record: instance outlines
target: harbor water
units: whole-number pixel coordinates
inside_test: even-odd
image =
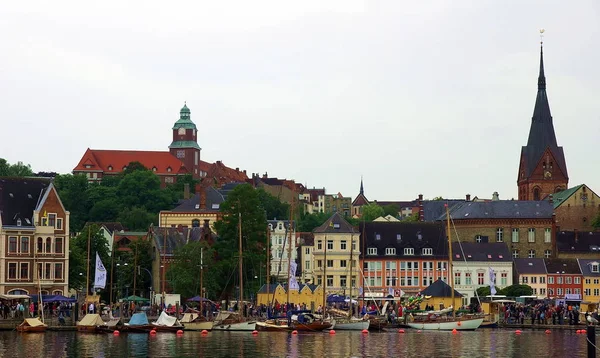
[[[0,332],[0,357],[228,357],[449,357],[587,357],[586,334],[556,330],[547,335],[544,331],[524,330],[520,335],[511,330],[482,330],[453,334],[449,332],[419,332],[407,329],[405,333],[392,332],[368,333],[338,331],[333,336],[326,332],[293,334],[282,332],[261,332],[257,335],[233,332],[213,332],[203,335],[199,332],[186,331],[181,337],[171,333],[159,333],[154,336],[146,334],[123,334],[117,337],[110,334],[88,334],[73,332],[48,332],[41,334],[22,334],[8,331]]]

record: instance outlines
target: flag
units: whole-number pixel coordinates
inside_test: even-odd
[[[388,290],[388,295],[394,296],[394,290],[391,286]]]
[[[296,273],[297,265],[295,261],[291,261],[290,263],[289,280],[290,290],[299,290],[299,285],[296,279]]]
[[[43,217],[47,217],[47,211],[45,210],[43,214]]]
[[[105,288],[107,275],[106,270],[97,252],[96,254],[96,268],[95,272],[94,289],[96,289],[101,288],[101,289]]]
[[[495,286],[495,274],[492,268],[490,267],[489,266],[489,271],[490,289],[491,295],[495,295],[497,292]]]
[[[361,296],[363,293],[363,287],[361,287],[363,286],[359,287],[359,291],[358,295]]]

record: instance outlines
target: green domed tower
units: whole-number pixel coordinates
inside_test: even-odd
[[[169,147],[170,153],[182,161],[189,173],[190,173],[196,178],[200,178],[200,171],[199,166],[201,149],[197,142],[197,130],[196,126],[191,120],[191,112],[185,103],[180,112],[180,118],[175,123],[172,129],[173,136],[173,140]]]

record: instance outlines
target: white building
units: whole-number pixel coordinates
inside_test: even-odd
[[[463,242],[461,243],[453,243],[452,247],[452,251],[454,288],[463,295],[463,304],[468,306],[471,298],[476,297],[475,292],[478,288],[490,285],[490,268],[493,272],[495,277],[495,286],[497,290],[509,286],[513,284],[513,265],[512,258],[506,244],[502,243],[489,243]]]
[[[270,275],[275,277],[279,280],[287,280],[287,275],[290,253],[293,262],[297,262],[297,240],[295,230],[292,230],[291,235],[288,230],[289,222],[288,220],[270,220],[268,221],[270,232],[271,249],[270,266]]]

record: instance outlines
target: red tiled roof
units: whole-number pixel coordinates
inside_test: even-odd
[[[207,171],[206,179],[210,180],[202,180],[206,185],[219,187],[223,185],[228,183],[239,182],[247,182],[249,179],[244,171],[237,169],[233,169],[226,166],[220,161],[210,164],[206,163],[210,166]]]
[[[181,161],[168,152],[156,151],[99,150],[94,150],[88,148],[79,163],[73,170],[73,172],[90,171],[100,171],[106,173],[119,173],[131,162],[137,161],[150,170],[156,168],[155,172],[157,175],[176,174],[182,174],[188,172]],[[85,165],[90,165],[90,168],[86,168]],[[167,170],[171,167],[171,171]]]

